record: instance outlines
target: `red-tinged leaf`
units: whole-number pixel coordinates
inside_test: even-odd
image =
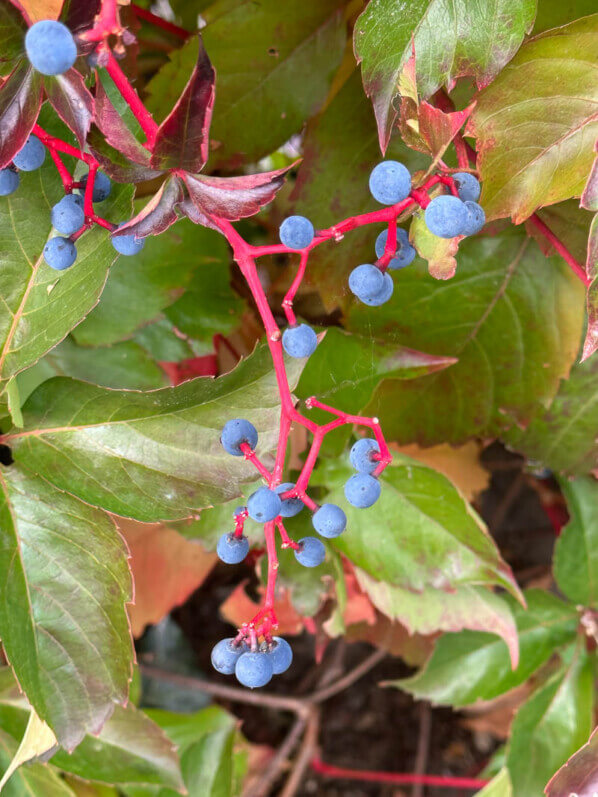
[[[40,73],[34,70],[27,61],[21,60],[14,69],[0,90],[0,168],[4,168],[23,147],[37,119],[41,105],[42,97],[42,79]]]
[[[427,144],[431,155],[435,159],[440,158],[448,146],[453,140],[473,110],[473,104],[462,110],[450,113],[446,113],[424,101],[419,107],[419,125],[420,133]]]
[[[429,231],[425,222],[423,212],[419,212],[414,215],[410,231],[410,237],[419,255],[428,262],[428,269],[431,276],[439,280],[446,280],[451,278],[456,274],[457,263],[455,256],[457,252],[460,239],[459,237],[446,239],[436,236]]]
[[[161,173],[153,170],[148,167],[131,161],[123,155],[120,151],[109,144],[104,135],[93,123],[87,137],[87,144],[91,152],[99,162],[102,169],[113,180],[120,183],[136,183],[157,178]]]
[[[598,348],[598,213],[593,219],[590,230],[588,241],[586,268],[586,272],[588,276],[592,281],[588,287],[587,294],[587,328],[581,360],[582,362],[590,357]]]
[[[598,792],[598,729],[595,729],[588,742],[575,753],[557,772],[551,779],[545,789],[546,797],[590,797],[594,797]]]
[[[151,165],[150,160],[151,156],[149,151],[136,138],[114,106],[106,93],[102,82],[98,79],[95,94],[95,109],[96,113],[95,122],[104,135],[108,143],[133,162],[141,164],[149,169]]]
[[[292,166],[271,172],[225,178],[186,174],[184,179],[193,202],[200,212],[233,221],[250,216],[256,213],[265,205],[272,201],[277,192],[282,186],[284,181],[283,176]]]
[[[2,44],[0,55],[0,62],[5,62],[14,60],[24,54],[24,37],[27,30],[27,25],[23,16],[15,6],[8,0],[1,0],[0,5],[0,41]]]
[[[588,210],[598,211],[598,157],[596,157],[593,163],[591,171],[581,197],[580,206]],[[598,153],[598,139],[595,145],[595,149]]]
[[[215,95],[215,73],[200,36],[198,58],[192,74],[183,92],[169,116],[161,124],[157,132],[154,144],[151,164],[156,168],[180,169],[192,172],[199,172],[207,160],[209,144],[209,131]]]
[[[60,117],[75,134],[81,147],[84,145],[91,123],[94,111],[94,103],[93,98],[86,86],[83,77],[76,69],[72,68],[65,73],[51,77],[47,77],[44,82],[45,91],[50,102]]]
[[[184,197],[181,181],[176,177],[170,177],[163,184],[159,190],[145,206],[140,213],[113,233],[114,236],[129,235],[133,234],[137,237],[141,238],[151,235],[158,235],[170,227],[179,217],[177,213],[177,207]]]
[[[215,230],[220,231],[217,225],[207,216],[198,209],[190,198],[186,198],[179,206],[180,211],[190,219],[193,223],[210,228]]]
[[[21,15],[25,22],[27,27],[31,26],[35,20],[31,16],[24,4],[18,0],[2,0],[2,2],[7,2],[16,8]]]
[[[220,613],[225,620],[235,627],[240,627],[243,623],[250,622],[261,608],[260,602],[254,602],[248,595],[245,589],[248,583],[246,579],[238,585],[220,607]],[[274,608],[278,622],[278,633],[283,636],[300,634],[303,629],[304,624],[301,616],[292,605],[288,590],[280,590],[275,598]],[[263,592],[263,587],[260,587],[260,592]]]

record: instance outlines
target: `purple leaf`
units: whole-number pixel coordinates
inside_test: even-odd
[[[179,169],[192,172],[199,172],[208,159],[209,131],[215,95],[215,72],[206,52],[200,36],[198,58],[192,74],[182,94],[170,114],[162,123],[157,132],[154,144],[151,165],[162,169]]]
[[[178,177],[171,176],[163,184],[157,193],[136,216],[113,233],[114,236],[133,235],[141,238],[162,233],[178,219],[177,206],[185,199],[182,184]]]
[[[96,124],[106,137],[106,141],[130,160],[150,168],[150,153],[135,137],[133,133],[126,125],[123,119],[117,111],[105,92],[102,83],[98,79],[95,96]]]
[[[94,111],[94,105],[93,98],[86,86],[83,77],[76,69],[71,68],[66,73],[52,77],[47,77],[44,82],[44,86],[48,99],[60,117],[75,134],[81,147],[83,146],[89,131]]]
[[[24,54],[24,39],[27,29],[27,25],[23,16],[15,6],[7,0],[0,0],[0,40],[2,44],[0,55],[0,62],[5,62],[14,60]]]
[[[549,782],[545,789],[546,797],[570,797],[574,795],[578,797],[593,797],[598,791],[598,729],[595,729],[588,742],[575,753],[557,772]]]
[[[184,177],[191,199],[200,212],[233,221],[253,215],[272,200],[284,182],[284,175],[292,166],[282,169],[265,173],[232,177],[222,177],[203,176],[187,174]]]
[[[42,97],[42,77],[27,61],[22,60],[16,66],[0,90],[0,168],[4,168],[24,145],[37,119],[41,105]]]
[[[210,228],[220,232],[220,228],[213,222],[211,218],[200,211],[193,203],[191,199],[188,197],[179,204],[179,210],[195,224]]]
[[[91,152],[99,162],[102,169],[110,178],[119,183],[137,183],[158,177],[161,173],[140,164],[132,162],[117,149],[108,144],[103,133],[93,124],[87,138],[87,143]]]

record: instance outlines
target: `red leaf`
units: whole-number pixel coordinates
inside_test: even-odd
[[[133,234],[139,238],[162,233],[178,219],[177,207],[184,197],[182,185],[178,177],[170,177],[163,184],[157,193],[136,216],[113,233],[114,236],[129,235]]]
[[[130,160],[150,168],[150,153],[135,137],[133,133],[126,125],[124,121],[108,97],[101,82],[97,80],[95,96],[96,123],[106,138],[107,142]]]
[[[192,172],[199,172],[207,160],[209,143],[209,131],[215,95],[215,72],[206,52],[200,36],[198,59],[191,76],[183,92],[172,111],[159,127],[154,142],[151,164],[154,168],[169,169],[179,169]]]
[[[549,782],[545,789],[547,797],[585,797],[593,797],[598,791],[598,729],[595,729],[588,742],[575,753],[557,772]]]
[[[207,216],[203,213],[194,205],[192,200],[188,197],[179,205],[179,208],[183,214],[187,216],[193,223],[213,229],[220,232],[220,228]]]
[[[184,177],[191,199],[198,210],[202,213],[216,216],[233,221],[253,215],[272,200],[284,182],[283,176],[292,166],[271,172],[225,178],[187,174]]]
[[[453,140],[473,110],[474,103],[461,111],[446,113],[427,102],[422,102],[419,107],[419,127],[422,137],[428,146],[432,158],[441,157],[448,146]]]
[[[123,183],[136,183],[158,177],[161,173],[129,160],[117,149],[108,144],[104,134],[93,124],[87,138],[87,144],[91,152],[98,161],[103,171],[116,182]]]
[[[41,105],[42,97],[42,79],[40,74],[31,67],[27,61],[21,60],[14,69],[0,90],[0,168],[4,168],[23,147],[37,119]]]
[[[76,69],[72,68],[65,73],[52,77],[47,77],[44,82],[45,91],[50,102],[60,117],[75,134],[81,147],[83,146],[89,131],[94,111],[93,98],[85,85],[84,79]]]

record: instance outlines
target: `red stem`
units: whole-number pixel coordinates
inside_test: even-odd
[[[533,213],[529,220],[536,228],[549,242],[567,263],[573,271],[582,281],[587,287],[591,282],[584,268],[569,251],[554,232],[548,227],[536,213]]]
[[[160,28],[184,40],[190,37],[191,33],[183,28],[162,18],[143,8],[133,3],[132,2],[131,7],[138,18],[148,22],[156,27]]]
[[[408,773],[379,772],[344,768],[325,763],[317,757],[311,760],[311,767],[313,771],[326,777],[371,782],[394,784],[420,784],[443,788],[456,788],[478,790],[484,787],[489,781],[475,778],[442,776]]]
[[[121,94],[127,103],[145,134],[147,141],[147,145],[150,149],[154,142],[158,126],[131,85],[108,47],[104,46],[103,48],[107,55],[106,69]]]

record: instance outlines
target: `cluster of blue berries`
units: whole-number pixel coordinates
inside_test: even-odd
[[[482,229],[485,223],[485,214],[483,208],[477,203],[481,190],[479,182],[472,174],[463,172],[452,175],[458,192],[458,196],[448,195],[441,195],[431,200],[425,211],[425,221],[429,231],[441,238],[452,238],[460,235],[467,236],[474,235]]]
[[[292,495],[283,497],[295,489],[294,483],[283,483],[272,489],[263,485],[251,494],[246,505],[237,507],[233,513],[237,526],[235,531],[222,534],[217,543],[217,555],[226,564],[238,564],[244,560],[249,550],[249,541],[242,532],[244,519],[248,517],[259,523],[265,523],[276,519],[292,517],[302,511],[305,505],[300,498]],[[235,672],[240,682],[250,687],[261,686],[268,682],[274,673],[285,671],[276,669],[277,646],[284,644],[289,651],[285,670],[290,664],[290,648],[284,640],[274,639],[277,644],[273,650],[266,645],[266,657],[263,650],[253,651],[231,639],[222,640],[214,649],[211,660],[219,672],[230,674]],[[371,507],[379,498],[381,490],[379,481],[373,474],[380,460],[380,449],[376,439],[364,438],[356,442],[350,451],[350,460],[357,473],[348,480],[345,486],[345,495],[350,504],[358,508]],[[233,456],[242,456],[254,450],[258,441],[257,430],[247,419],[232,419],[225,424],[221,434],[221,443],[226,452]],[[331,539],[340,536],[346,528],[347,518],[344,511],[336,504],[324,503],[312,514],[312,526],[320,537]],[[308,536],[298,541],[293,553],[300,565],[311,568],[319,566],[325,559],[326,549],[319,537]]]
[[[291,647],[283,638],[274,636],[269,642],[265,642],[253,649],[243,641],[238,641],[233,638],[226,638],[217,643],[213,649],[211,655],[212,664],[216,671],[226,675],[235,674],[239,682],[246,687],[253,688],[265,686],[273,676],[285,672],[291,665],[293,656]]]
[[[66,26],[56,20],[43,20],[31,26],[25,37],[25,48],[29,61],[36,70],[47,76],[62,74],[72,67],[77,57],[77,48],[74,38]],[[70,237],[81,230],[85,224],[84,202],[82,194],[76,192],[67,194],[50,210],[53,228],[60,234],[49,239],[43,250],[44,260],[52,268],[61,272],[73,265],[77,256],[76,244]],[[46,156],[46,148],[40,139],[32,134],[18,153],[14,156],[12,165],[0,170],[0,196],[8,196],[18,189],[20,182],[19,171],[29,172],[41,168]],[[143,240],[131,235],[112,238],[112,246],[122,255],[133,255],[140,251],[144,244]],[[92,202],[102,202],[109,196],[111,189],[110,179],[99,171],[95,174]],[[84,175],[80,183],[81,187],[85,188],[88,176]]]

